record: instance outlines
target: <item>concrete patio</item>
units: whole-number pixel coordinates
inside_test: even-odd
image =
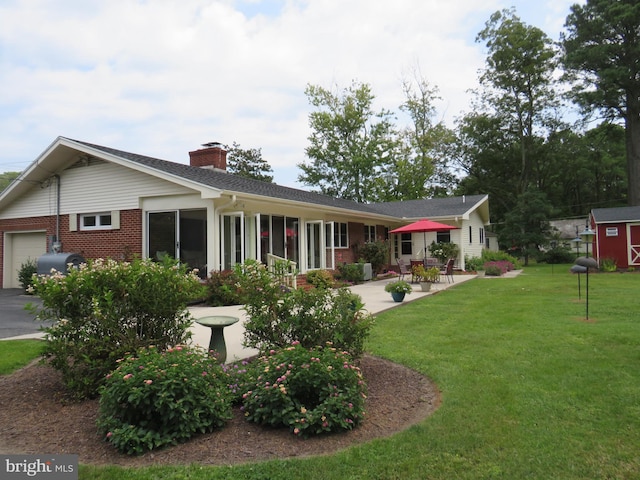
[[[350,287],[351,291],[361,297],[367,311],[374,314],[417,300],[426,296],[435,294],[446,289],[476,278],[476,275],[454,275],[454,283],[449,283],[442,277],[441,282],[433,284],[430,292],[422,292],[418,284],[413,285],[413,292],[407,295],[402,303],[397,303],[392,300],[391,295],[384,290],[386,284],[397,279],[392,279],[366,282],[362,284]],[[241,321],[224,329],[227,353],[227,363],[248,358],[256,354],[257,350],[245,348],[242,343],[244,333],[245,313],[241,306],[208,307],[204,306],[194,306],[189,309],[195,319],[217,315],[238,317]],[[211,335],[211,330],[194,322],[192,329],[192,342],[204,348],[208,347]]]

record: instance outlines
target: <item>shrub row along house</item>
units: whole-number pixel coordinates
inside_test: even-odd
[[[427,233],[426,241],[450,241],[458,244],[460,253],[455,265],[463,269],[465,256],[478,256],[487,242],[485,228],[489,223],[489,200],[487,195],[418,200],[377,204],[363,204],[246,178],[226,172],[226,152],[220,144],[207,144],[204,148],[190,152],[190,165],[171,162],[59,136],[0,196],[0,287],[19,288],[18,271],[27,260],[35,260],[47,251],[74,252],[85,258],[129,258],[134,255],[155,258],[169,255],[199,269],[203,275],[213,270],[223,270],[247,259],[257,259],[267,263],[271,257],[294,261],[298,272],[321,268],[333,269],[339,264],[357,262],[357,246],[375,240],[390,239],[389,263],[394,266],[397,256],[408,260],[423,253],[423,234],[389,235],[390,230],[422,218],[427,218],[459,227],[452,231]]]

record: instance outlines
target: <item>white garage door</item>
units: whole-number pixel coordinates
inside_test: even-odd
[[[34,261],[41,255],[46,253],[46,232],[18,232],[16,233],[7,233],[5,240],[5,250],[4,281],[3,283],[5,288],[21,288],[18,278],[18,272],[24,262],[30,259]]]

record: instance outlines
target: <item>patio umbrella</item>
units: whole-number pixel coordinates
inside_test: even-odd
[[[426,251],[427,247],[426,242],[426,232],[431,232],[444,231],[458,229],[459,227],[449,225],[426,219],[423,219],[390,231],[390,233],[416,233],[423,232],[425,258],[426,256]]]

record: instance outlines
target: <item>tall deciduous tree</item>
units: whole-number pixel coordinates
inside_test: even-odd
[[[486,67],[479,78],[484,91],[480,99],[482,104],[500,120],[501,128],[507,129],[519,143],[519,176],[517,180],[518,194],[523,193],[530,187],[532,164],[536,147],[536,136],[547,130],[554,117],[553,113],[557,105],[553,81],[556,64],[553,44],[546,34],[538,28],[525,25],[512,9],[495,12],[477,37],[477,42],[485,42],[488,49]]]
[[[395,165],[398,179],[395,190],[395,198],[407,200],[446,195],[451,193],[455,179],[450,169],[448,148],[454,140],[453,132],[446,127],[442,121],[435,122],[436,112],[435,102],[440,99],[437,87],[433,87],[423,78],[416,76],[413,82],[405,79],[402,84],[405,97],[405,101],[399,108],[411,118],[411,124],[402,132],[407,154]]]
[[[238,143],[234,142],[231,147],[225,146],[227,150],[227,170],[232,173],[245,177],[272,183],[273,181],[273,175],[268,175],[273,172],[272,168],[267,161],[262,158],[262,153],[260,148],[242,149]]]
[[[297,177],[300,182],[313,187],[318,187],[320,192],[329,195],[364,203],[379,200],[380,179],[391,157],[397,153],[399,146],[391,113],[385,110],[375,112],[372,105],[374,98],[369,85],[355,83],[341,92],[333,92],[320,86],[308,85],[305,91],[311,105],[317,109],[309,114],[309,122],[312,132],[308,139],[310,144],[305,151],[311,163],[301,163],[297,166],[304,172]]]
[[[633,205],[640,205],[640,13],[640,3],[636,0],[587,0],[585,5],[573,4],[565,25],[567,32],[563,34],[561,40],[564,51],[564,63],[568,71],[574,74],[579,86],[573,91],[574,97],[586,112],[601,111],[610,119],[624,119],[626,136],[626,150],[628,181],[628,204]]]

